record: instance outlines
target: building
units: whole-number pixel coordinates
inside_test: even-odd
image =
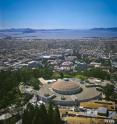
[[[61,64],[61,68],[60,66],[61,70],[68,71],[73,70],[74,69],[74,65],[73,62],[69,61],[65,61]]]
[[[101,63],[93,62],[91,62],[90,65],[92,67],[98,68],[101,67]]]
[[[103,107],[99,107],[98,110],[98,115],[103,116],[107,116],[108,115],[108,111],[107,108]]]
[[[42,67],[42,63],[41,65],[38,61],[30,61],[29,63],[28,61],[28,66],[29,68],[33,68]]]
[[[62,80],[60,79],[56,81],[52,86],[53,91],[54,91],[61,94],[66,95],[75,94],[80,92],[81,90],[81,89],[80,85],[77,85],[79,84],[73,81],[71,81],[67,79],[65,80],[66,79]]]
[[[58,79],[57,81],[53,82],[48,82],[48,83],[44,81],[45,82],[41,84],[43,84],[40,89],[38,93],[39,99],[40,99],[44,102],[48,102],[48,100],[52,100],[54,102],[59,105],[68,106],[72,106],[77,104],[77,105],[82,102],[87,102],[91,100],[96,100],[100,98],[101,96],[101,92],[97,90],[95,86],[93,87],[87,87],[86,88],[85,83],[80,83],[81,81],[80,79],[70,78],[66,79]]]

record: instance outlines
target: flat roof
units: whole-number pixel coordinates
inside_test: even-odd
[[[106,114],[107,112],[107,108],[103,107],[99,107],[98,109],[98,113]]]

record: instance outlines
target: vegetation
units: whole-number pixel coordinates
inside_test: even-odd
[[[38,79],[33,77],[29,80],[29,84],[33,86],[35,90],[39,90],[39,85],[40,83]]]
[[[110,60],[105,61],[107,60],[102,60],[101,62],[102,66],[111,66],[111,64]]]
[[[34,87],[34,89],[39,89],[39,83],[40,83],[38,79],[40,77],[44,77],[46,79],[52,78],[51,77],[53,73],[50,69],[45,67],[41,68],[43,67],[35,69],[23,68],[19,70],[14,71],[10,70],[6,71],[1,71],[0,74],[0,108],[3,108],[7,106],[16,103],[14,104],[19,104],[19,102],[20,102],[22,98],[22,94],[20,92],[18,87],[20,82],[24,82],[24,84],[27,84]]]
[[[20,92],[18,88],[19,81],[20,81],[18,76],[17,73],[18,72],[11,72],[10,70],[8,71],[1,71],[0,74],[0,108],[5,107],[8,105],[9,105],[15,102],[15,103],[19,100],[21,96]]]
[[[89,77],[93,77],[98,78],[105,80],[104,79],[110,80],[110,74],[108,72],[104,71],[100,68],[92,68],[92,69],[84,71],[85,72],[81,72],[81,76],[82,75]]]
[[[86,80],[88,77],[92,77],[99,78],[104,80],[105,79],[110,80],[110,74],[108,72],[104,71],[100,68],[91,68],[93,69],[82,71],[84,72],[74,73],[68,73],[64,72],[62,73],[54,72],[53,74],[53,78],[57,79],[58,78],[62,78],[60,77],[65,78],[78,78],[82,80]]]
[[[60,114],[57,106],[52,104],[53,103],[50,103],[48,108],[46,109],[45,105],[43,104],[42,104],[38,107],[39,106],[35,106],[35,107],[30,104],[28,106],[24,113],[22,119],[23,117],[23,124],[62,124],[62,122],[60,118]]]
[[[113,93],[111,97],[111,99],[115,101],[116,103],[117,101],[117,93]]]
[[[111,74],[111,80],[113,81],[117,81],[117,72],[115,72]]]
[[[87,78],[87,77],[82,75],[78,73],[72,73],[60,72],[61,73],[57,72],[54,72],[52,78],[58,79],[59,78],[78,78],[82,80],[86,80]]]
[[[107,100],[111,99],[110,98],[113,94],[114,89],[114,85],[107,84],[103,89],[103,93],[105,94]]]
[[[52,78],[56,79],[61,78],[61,76],[59,72],[54,72],[52,76]]]

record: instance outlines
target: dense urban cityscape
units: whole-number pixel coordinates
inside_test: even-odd
[[[27,124],[32,123],[33,117],[27,120],[30,116],[32,110],[35,113],[33,109],[38,106],[42,107],[39,111],[48,111],[52,112],[53,107],[56,108],[57,115],[53,115],[58,119],[58,122],[52,122],[55,124],[61,123],[76,124],[77,122],[90,124],[94,123],[99,124],[112,123],[112,124],[116,122],[117,115],[116,111],[117,91],[117,38],[97,38],[67,39],[22,39],[10,37],[0,38],[0,83],[0,96],[0,106],[1,110],[0,121],[2,123],[22,123]],[[46,122],[41,122],[37,116],[36,121],[43,123],[47,123],[48,120],[43,120]],[[30,111],[29,116],[27,109],[31,110]],[[45,110],[45,105],[49,110]],[[49,113],[49,117],[53,113]]]

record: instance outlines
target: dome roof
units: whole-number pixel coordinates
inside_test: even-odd
[[[63,91],[67,91],[77,89],[81,87],[75,82],[71,80],[66,79],[68,80],[66,80],[58,79],[52,86],[53,89],[56,90]]]

